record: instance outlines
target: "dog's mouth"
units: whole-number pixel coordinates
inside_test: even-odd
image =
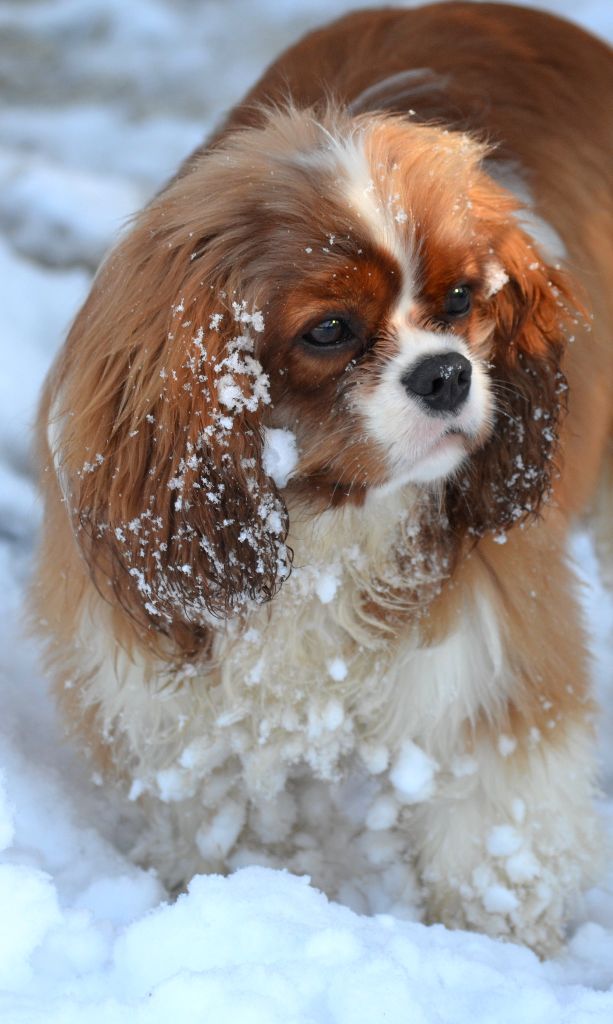
[[[409,480],[418,483],[428,483],[445,478],[457,469],[469,452],[468,439],[465,433],[457,428],[446,431],[432,444],[414,464],[409,474]]]

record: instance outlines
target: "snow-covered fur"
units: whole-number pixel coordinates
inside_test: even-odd
[[[593,232],[579,200],[599,187],[606,143],[593,128],[593,159],[579,164],[570,113],[587,124],[594,112],[580,88],[566,104],[558,144],[573,175],[553,175],[540,146],[558,83],[541,80],[540,59],[522,66],[522,91],[533,85],[531,131],[509,119],[514,86],[497,72],[506,46],[498,22],[568,46],[593,77],[605,59],[596,42],[544,14],[457,5],[356,15],[305,41],[280,59],[207,150],[198,151],[141,215],[102,268],[49,379],[39,419],[47,514],[35,600],[62,708],[102,770],[142,807],[147,821],[133,856],[156,867],[173,890],[194,874],[260,861],[308,873],[326,892],[363,910],[401,912],[421,898],[428,918],[525,942],[543,954],[557,948],[574,896],[598,870],[600,842],[593,807],[592,713],[584,642],[566,548],[569,525],[593,495],[610,419],[604,388],[613,377],[613,353],[601,343],[613,324],[606,232]],[[490,77],[503,96],[472,134],[441,126],[463,108],[452,83],[464,74],[459,62],[445,96],[430,40],[458,16],[458,33],[472,20],[488,41],[479,97]],[[339,32],[349,53],[367,37],[382,59],[376,78],[332,78],[324,90],[311,57],[338,51]],[[386,75],[397,63],[429,68],[438,125],[417,121],[405,81],[401,118],[396,91],[385,110]],[[535,209],[525,209],[508,179],[530,175]],[[558,198],[549,232],[538,203],[554,182]],[[485,127],[505,141],[504,164],[477,137]],[[580,290],[589,296],[595,331],[587,329]],[[613,221],[610,192],[598,215]],[[469,33],[465,46],[486,46],[479,33]],[[567,251],[574,281],[557,261]],[[387,52],[391,18],[397,54]],[[285,100],[273,102],[281,78]]]
[[[423,649],[417,627],[396,638],[363,611],[363,596],[375,579],[390,590],[398,583],[396,560],[384,561],[397,547],[415,545],[415,578],[420,575],[417,532],[411,536],[416,496],[405,490],[390,497],[373,496],[365,508],[330,511],[291,537],[298,565],[272,605],[254,612],[240,638],[232,628],[216,637],[213,672],[192,662],[171,672],[162,663],[144,687],[142,663],[117,651],[103,625],[109,610],[96,602],[78,643],[91,659],[79,694],[84,706],[96,707],[102,735],[115,746],[130,772],[130,797],[145,806],[148,823],[133,853],[140,862],[155,864],[171,890],[200,871],[223,871],[256,862],[309,874],[315,884],[361,911],[404,913],[423,897],[431,919],[523,940],[542,952],[551,952],[560,940],[569,897],[595,873],[600,839],[591,803],[594,779],[590,729],[575,725],[554,743],[535,728],[520,748],[512,731],[476,735],[474,727],[481,717],[498,723],[517,688],[505,647],[503,609],[486,578],[472,590],[453,627],[440,644]],[[445,566],[428,567],[428,587],[445,580]]]

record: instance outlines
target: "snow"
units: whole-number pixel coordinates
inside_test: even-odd
[[[435,783],[434,777],[438,766],[435,761],[415,744],[410,740],[403,744],[399,754],[390,772],[390,779],[395,788],[400,799],[407,804],[417,803],[426,800],[433,794]]]
[[[520,836],[512,826],[504,825],[493,827],[487,840],[487,849],[493,856],[500,857],[504,857],[509,856],[514,853],[520,848],[522,841]]]
[[[492,263],[489,267],[486,281],[488,289],[487,297],[491,297],[503,288],[509,279],[507,274],[501,266],[496,263]]]
[[[0,1018],[8,1024],[200,1024],[326,1024],[471,1022],[487,1024],[609,1024],[613,1018],[613,871],[578,906],[567,947],[557,959],[543,963],[524,948],[414,920],[412,892],[397,913],[366,916],[341,903],[331,903],[304,878],[254,862],[247,849],[237,856],[235,875],[195,877],[187,892],[172,902],[155,876],[133,865],[123,854],[142,827],[141,812],[120,813],[96,775],[90,776],[73,745],[65,743],[21,617],[40,516],[31,452],[31,426],[42,379],[105,249],[136,210],[259,74],[266,61],[305,29],[348,8],[344,0],[260,0],[256,19],[250,0],[208,0],[206,5],[156,0],[41,0],[25,3],[0,2],[0,42],[4,105],[0,113],[0,586],[0,670],[3,700],[0,736]],[[427,797],[436,766],[414,744],[407,744],[390,769],[396,792],[376,794],[368,810],[368,856],[393,886],[387,835],[403,805]],[[591,540],[582,533],[572,550],[584,580],[583,603],[593,636],[594,675],[603,710],[602,734],[613,732],[612,602],[602,589]],[[510,824],[493,829],[487,844],[511,880],[534,877],[539,865]],[[608,0],[586,0],[579,8],[569,0],[539,5],[580,18],[585,26],[613,39],[613,7]],[[245,344],[237,348],[222,389],[229,410],[237,405],[231,374],[245,370],[256,387],[249,401],[266,403],[267,388]],[[297,457],[289,431],[273,431],[266,438],[270,474],[282,488]],[[227,850],[241,826],[245,808],[230,799],[200,841]],[[613,756],[610,743],[602,742],[603,818],[613,832]],[[320,601],[330,603],[339,584],[338,569],[330,564],[313,584]],[[332,698],[311,727],[323,733],[341,726],[342,706]],[[364,744],[359,753],[373,776],[388,769],[389,751]],[[232,310],[240,337],[264,328],[258,311]],[[291,820],[297,809],[288,803],[282,813],[261,811],[261,835]],[[511,892],[491,883],[483,893],[492,912],[507,908]],[[178,772],[158,781],[170,802],[184,783]],[[341,657],[329,665],[332,684],[343,680],[347,667]],[[453,768],[459,778],[475,769],[467,757]],[[315,789],[310,811],[317,818],[325,804]],[[512,754],[512,739],[500,736],[500,752]],[[360,906],[355,892],[347,890],[345,903]],[[250,682],[259,685],[257,661]],[[522,823],[520,799],[513,816]],[[222,314],[207,329],[219,330]]]
[[[516,740],[512,737],[502,734],[498,738],[498,750],[503,757],[508,757],[513,753],[517,745]]]
[[[8,801],[5,790],[4,780],[0,776],[0,853],[12,844],[14,837],[14,825],[13,810]]]
[[[264,428],[264,446],[262,458],[265,471],[273,480],[278,487],[284,487],[296,466],[298,461],[297,441],[295,435],[287,429],[273,428]]]
[[[390,794],[382,794],[373,803],[367,814],[366,823],[368,829],[376,831],[385,830],[392,827],[395,823],[397,819],[399,808],[398,804]]]
[[[493,884],[485,889],[483,895],[483,903],[486,910],[490,913],[508,913],[516,909],[519,905],[518,900],[513,892],[500,884]]]
[[[43,249],[49,263],[60,266],[84,264],[94,270],[101,260],[108,245],[109,226],[115,233],[146,197],[145,190],[121,178],[114,180],[110,177],[103,179],[99,175],[60,166],[46,159],[15,157],[4,158],[0,157],[0,215],[4,232],[18,251],[36,260]],[[113,210],[113,217],[109,222],[109,210]]]
[[[215,384],[220,403],[230,411],[237,412],[242,410],[255,411],[261,403],[266,404],[270,403],[268,377],[263,371],[260,363],[253,356],[253,339],[246,333],[233,339],[227,346],[228,355],[215,365],[215,371],[219,376]],[[260,330],[259,321],[253,318],[254,330]],[[245,378],[249,381],[250,393],[246,392]],[[241,316],[240,323],[251,323],[252,317],[247,321]],[[262,317],[258,312],[254,317]]]
[[[365,765],[369,773],[375,775],[380,774],[387,769],[389,762],[389,752],[384,746],[362,745],[360,752],[361,758]]]
[[[346,678],[348,671],[346,663],[340,658],[334,658],[328,665],[329,676],[335,681],[339,682]]]
[[[315,585],[315,590],[318,597],[322,604],[327,604],[332,601],[337,590],[340,582],[338,574],[330,570],[319,572]]]

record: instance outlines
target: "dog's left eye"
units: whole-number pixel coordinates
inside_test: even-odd
[[[321,322],[310,331],[302,337],[310,344],[319,347],[331,347],[340,345],[354,337],[353,331],[345,321],[339,318],[331,318]]]
[[[465,316],[471,310],[472,300],[471,289],[466,284],[452,288],[447,294],[445,300],[445,312],[448,316],[455,317]]]

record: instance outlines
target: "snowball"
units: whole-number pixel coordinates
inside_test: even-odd
[[[387,748],[381,745],[367,744],[365,743],[360,746],[359,751],[361,759],[367,770],[370,774],[377,775],[382,773],[388,768],[389,762],[389,752]]]
[[[392,827],[396,822],[398,815],[399,807],[397,802],[391,794],[382,794],[375,800],[367,814],[366,820],[366,824],[368,828],[374,831],[384,830]]]
[[[243,390],[230,374],[227,374],[216,381],[216,386],[220,403],[229,409],[238,409],[242,408],[244,399]]]
[[[339,578],[333,571],[323,571],[319,573],[315,582],[315,592],[322,604],[327,604],[332,601],[337,591],[339,584]]]
[[[333,732],[341,726],[344,720],[344,712],[341,704],[335,700],[330,700],[322,709],[310,708],[308,714],[308,733],[310,737],[317,738],[325,732]]]
[[[177,767],[171,767],[161,770],[156,774],[156,780],[160,799],[165,802],[179,801],[189,795],[186,789],[186,779],[185,772]]]
[[[390,779],[402,801],[409,804],[423,801],[431,797],[435,789],[435,774],[438,768],[437,763],[412,741],[406,741],[403,745],[399,754],[390,772]]]
[[[516,750],[517,742],[514,738],[504,734],[501,734],[498,738],[498,752],[505,758],[509,756]]]
[[[322,718],[323,724],[328,731],[334,731],[344,722],[344,713],[342,705],[337,700],[332,700],[325,706]]]
[[[508,275],[504,269],[499,263],[492,261],[487,267],[485,280],[486,290],[485,297],[490,298],[500,291],[509,280]]]
[[[328,662],[327,669],[328,667],[328,672],[332,679],[338,682],[342,681],[347,677],[348,671],[346,663],[342,659],[337,657]]]
[[[512,882],[518,884],[530,881],[537,877],[540,873],[540,866],[538,861],[534,855],[530,850],[522,850],[509,857],[505,863],[505,870],[507,875]]]
[[[484,892],[482,898],[484,907],[488,913],[498,913],[502,914],[509,913],[516,909],[519,905],[519,901],[513,892],[504,886],[498,884],[494,884],[487,887]]]
[[[133,779],[128,795],[128,799],[131,801],[136,801],[145,791],[146,787],[142,780],[138,779]]]
[[[487,837],[486,842],[486,846],[489,853],[495,857],[509,856],[517,852],[522,844],[522,838],[515,828],[509,825],[502,825],[492,828]]]
[[[298,455],[296,437],[291,431],[285,429],[269,428],[264,428],[263,468],[267,475],[271,477],[278,487],[284,487],[287,483],[298,462]]]

